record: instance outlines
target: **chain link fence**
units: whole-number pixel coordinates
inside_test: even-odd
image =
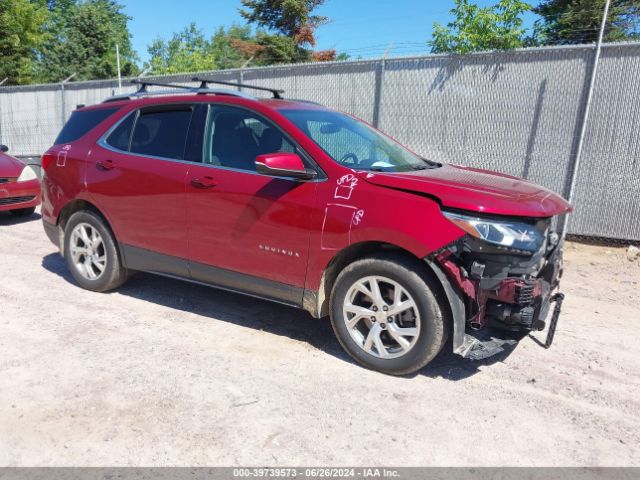
[[[284,89],[288,98],[309,100],[353,114],[377,126],[423,156],[437,161],[463,164],[500,171],[528,179],[566,196],[570,184],[586,102],[595,46],[587,45],[473,54],[465,56],[440,55],[406,58],[309,64],[203,72],[207,77]],[[568,234],[640,242],[640,50],[640,43],[604,44],[595,87],[574,201],[575,211],[569,222]],[[13,153],[19,155],[39,154],[48,148],[71,112],[79,104],[95,104],[120,91],[115,80],[49,85],[0,88],[0,142],[9,145]],[[157,80],[196,86],[191,80],[196,74],[152,77]],[[124,92],[135,91],[133,86],[125,85]]]

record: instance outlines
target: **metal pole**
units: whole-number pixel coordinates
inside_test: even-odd
[[[64,83],[63,81],[61,84],[61,126],[60,128],[65,125],[66,121],[66,99]]]
[[[248,67],[250,63],[254,60],[255,55],[252,56],[239,68],[243,69]]]
[[[122,88],[121,67],[119,47],[119,46],[120,45],[116,44],[116,54],[117,66],[118,78],[119,94],[122,94]]]
[[[76,76],[76,73],[74,73],[61,82],[61,118],[63,127],[66,122],[67,118],[66,111],[66,103],[65,84],[69,82],[70,80]]]
[[[380,127],[381,105],[383,90],[384,74],[386,66],[386,59],[384,58],[380,60],[380,61],[376,69],[375,76],[374,104],[372,124],[374,127],[378,128]]]
[[[0,93],[0,144],[3,144],[3,136],[2,138],[3,130],[3,111],[4,111],[2,103],[3,103],[4,93]]]
[[[384,59],[388,58],[388,57],[391,52],[391,51],[394,47],[394,44],[395,43],[391,42],[386,49],[383,56]]]
[[[567,200],[571,203],[574,199],[577,176],[579,171],[579,167],[582,155],[584,143],[590,110],[600,57],[602,44],[611,0],[606,0],[603,16],[595,51],[593,67],[591,74],[586,103],[580,131],[578,144],[571,174],[571,181],[567,195]],[[566,238],[569,220],[568,215],[565,215],[562,224],[562,239]]]
[[[149,67],[141,72],[137,78],[140,79],[144,77],[148,74],[153,70],[153,67],[149,66],[151,67]]]
[[[0,144],[2,143],[2,113],[3,111],[2,106],[2,102],[0,101]],[[8,76],[1,81],[0,82],[0,86],[4,85],[8,80]],[[1,94],[0,96],[0,100],[2,99],[3,98]]]

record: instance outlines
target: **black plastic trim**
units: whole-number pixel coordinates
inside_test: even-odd
[[[448,279],[445,273],[437,263],[425,258],[426,263],[438,279],[442,286],[448,301],[452,313],[453,329],[453,339],[452,343],[454,353],[460,354],[463,348],[465,339],[466,317],[466,311],[463,299],[461,293],[456,290]]]
[[[46,234],[50,241],[58,248],[60,248],[60,230],[58,226],[50,223],[44,220],[43,221],[43,227]]]
[[[121,244],[125,266],[129,269],[147,272],[196,283],[258,298],[273,301],[302,309],[304,292],[303,288],[293,286],[199,263],[176,257],[159,253],[125,244]]]
[[[123,261],[127,269],[137,270],[152,273],[167,274],[179,277],[189,277],[189,272],[186,260],[171,256],[132,246],[121,244],[120,249],[123,255]]]

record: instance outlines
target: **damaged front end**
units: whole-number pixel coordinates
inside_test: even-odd
[[[502,351],[505,345],[515,344],[518,338],[529,332],[544,330],[552,303],[556,303],[546,347],[552,341],[563,295],[557,293],[562,272],[562,241],[552,227],[552,219],[488,217],[476,217],[460,212],[443,212],[448,219],[467,232],[465,236],[426,259],[440,276],[445,276],[454,292],[447,292],[450,301],[454,306],[454,352],[468,358],[477,359],[486,358]]]

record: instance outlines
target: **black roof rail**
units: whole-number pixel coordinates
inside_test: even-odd
[[[129,94],[124,94],[113,96],[102,102],[108,103],[126,100],[131,100],[135,98],[142,98],[147,96],[166,95],[171,95],[183,93],[189,93],[203,95],[210,94],[235,96],[255,100],[255,97],[249,95],[243,92],[224,89],[212,89],[202,86],[198,87],[194,87],[176,84],[151,81],[140,79],[135,79],[130,82],[139,86],[136,92]],[[150,86],[164,87],[172,90],[156,92],[148,90]]]
[[[318,102],[309,100],[301,99],[288,99],[289,101],[296,102],[304,103],[313,105],[322,106],[324,107],[324,105]]]
[[[143,93],[148,93],[147,87],[151,86],[166,87],[170,88],[190,90],[194,90],[193,87],[186,86],[173,84],[169,83],[164,83],[151,81],[147,81],[142,79],[133,79],[130,84],[139,85],[139,87],[136,93],[138,94]]]
[[[191,81],[197,82],[201,82],[200,89],[207,89],[209,84],[216,84],[257,90],[269,92],[273,94],[273,98],[278,99],[283,99],[282,94],[286,93],[284,90],[267,88],[268,87],[262,87],[249,84],[240,83],[223,81],[203,78],[195,77]]]

